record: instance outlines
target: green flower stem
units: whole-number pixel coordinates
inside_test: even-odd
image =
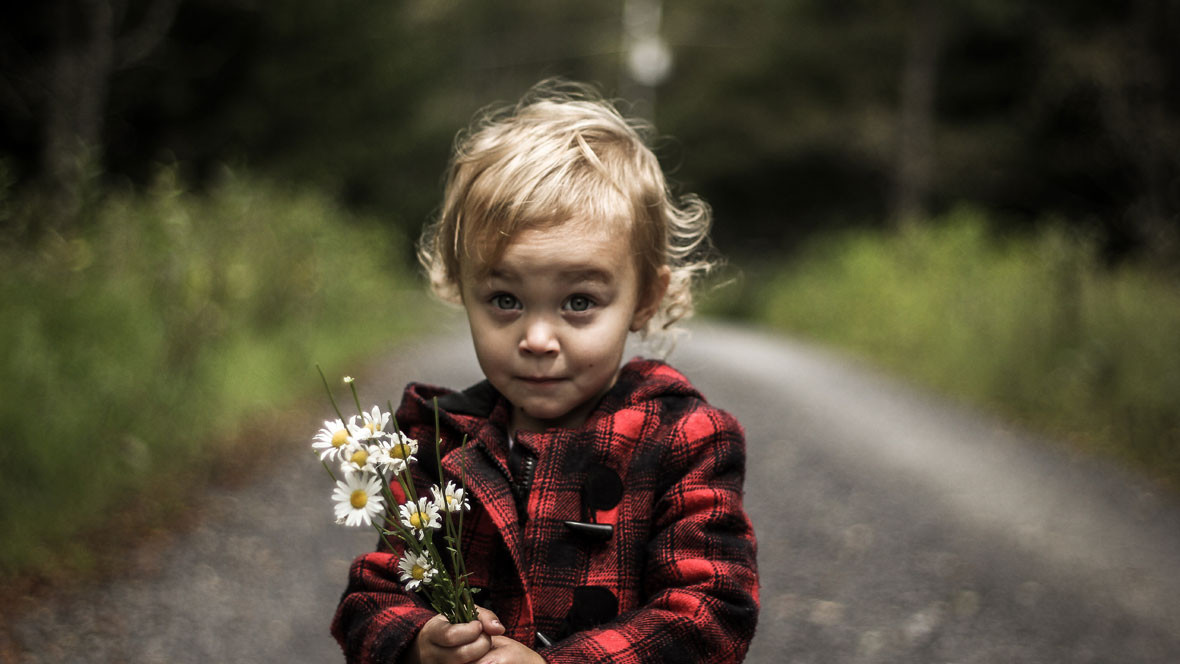
[[[334,398],[333,394],[324,374],[324,373],[318,364],[316,364],[317,371],[318,371],[334,410],[342,425],[346,422]]]
[[[421,545],[413,534],[408,532],[399,524],[394,521],[390,521],[394,528],[393,532],[397,535],[399,540],[404,544],[403,549],[408,549],[419,556],[422,552]],[[380,529],[383,535],[390,529]],[[385,544],[390,545],[387,539]]]
[[[468,575],[465,565],[465,561],[460,551],[456,573],[460,575],[463,581],[464,589],[466,589],[466,579]],[[460,480],[464,493],[464,500],[468,500],[466,485],[466,478],[464,469],[460,466]],[[458,531],[460,535],[463,531],[464,508],[461,502],[459,510],[459,522]],[[461,446],[466,443],[466,436],[464,436]],[[459,548],[460,542],[456,542],[456,548]],[[470,595],[468,599],[470,602]]]
[[[348,383],[352,395],[358,412],[363,418],[364,410],[360,403],[357,389],[355,385],[355,381],[349,381]]]
[[[434,412],[436,458],[438,458],[438,467],[439,491],[443,495],[444,509],[443,516],[446,528],[446,538],[449,545],[451,568],[459,582],[456,588],[457,593],[453,598],[458,608],[466,608],[462,602],[461,593],[465,585],[465,577],[461,575],[461,557],[458,553],[459,549],[459,537],[455,531],[453,518],[450,506],[446,501],[444,472],[442,465],[441,440],[439,414],[436,396],[432,401]],[[461,516],[462,510],[462,503],[458,507]]]
[[[440,575],[445,577],[445,582],[440,589],[444,591],[441,603],[445,604],[445,607],[435,607],[442,613],[454,624],[469,622],[471,619],[456,592],[457,587],[462,584],[456,584],[453,578],[441,564],[442,558],[438,552],[432,538],[427,538],[427,544],[432,561],[439,565]],[[449,611],[443,610],[443,608],[450,609]]]
[[[459,622],[467,622],[462,619],[467,612],[461,597],[462,589],[465,585],[465,578],[459,575],[458,544],[451,512],[446,501],[446,495],[445,480],[442,461],[440,419],[437,401],[437,396],[432,401],[434,413],[434,424],[436,456],[438,463],[439,492],[443,495],[444,511],[443,517],[446,529],[446,538],[450,555],[451,569],[454,573],[458,582],[452,589],[451,600],[454,604],[458,615]]]
[[[386,530],[374,524],[374,528],[378,533],[381,539],[391,552],[396,552],[397,548],[389,541],[386,534]]]
[[[400,505],[396,500],[389,481],[385,476],[383,472],[378,471],[378,476],[381,481],[382,494],[385,498],[390,506],[393,507]]]
[[[458,549],[458,545],[453,533],[453,525],[448,512],[445,519],[448,532],[445,538],[448,544],[447,548],[450,554],[450,569],[454,571],[455,583],[451,589],[451,600],[454,604],[460,620],[457,622],[468,622],[461,619],[466,612],[464,604],[462,600],[462,590],[465,583],[464,578],[459,575],[457,557]]]
[[[435,445],[438,462],[439,491],[444,497],[444,510],[443,517],[446,529],[446,538],[451,564],[450,569],[453,573],[455,582],[452,586],[449,598],[453,605],[456,613],[452,622],[467,622],[476,618],[474,604],[467,586],[467,575],[461,549],[461,541],[463,510],[462,500],[456,507],[459,512],[459,526],[456,530],[452,511],[445,497],[445,479],[442,464],[440,418],[436,396],[432,401],[434,414]],[[465,478],[461,478],[460,485],[466,499]],[[461,440],[460,447],[466,444],[466,436]]]
[[[382,483],[383,493],[386,497],[388,508],[384,517],[385,523],[391,525],[403,543],[417,554],[421,554],[421,548],[416,537],[401,524],[396,512],[398,506],[389,487],[389,482],[382,472],[378,471],[378,476]],[[379,528],[382,534],[384,540],[384,532]],[[390,545],[387,539],[385,544]]]
[[[409,465],[408,459],[405,468],[400,472],[395,475],[408,501],[413,502],[416,506],[418,498],[414,489],[415,487],[413,479],[409,472]]]
[[[338,481],[335,475],[330,468],[326,462],[321,457],[320,462],[326,471],[334,482]],[[313,450],[313,454],[317,454],[314,452]]]

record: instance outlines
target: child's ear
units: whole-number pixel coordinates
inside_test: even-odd
[[[670,282],[670,268],[662,265],[657,272],[656,277],[652,282],[646,294],[642,294],[637,306],[630,325],[630,331],[635,332],[642,330],[647,323],[657,312],[666,292]]]

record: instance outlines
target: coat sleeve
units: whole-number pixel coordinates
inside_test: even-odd
[[[330,631],[344,650],[347,662],[361,664],[396,663],[424,625],[436,612],[413,593],[407,592],[399,581],[400,542],[393,536],[388,540],[399,549],[392,552],[384,541],[379,542],[377,551],[358,556],[351,565],[347,587],[341,598]],[[396,500],[403,501],[401,489],[395,484],[391,488]]]
[[[635,663],[660,662],[740,662],[744,657],[755,630],[759,606],[755,540],[752,526],[742,506],[745,454],[745,435],[736,420],[726,413],[703,405],[679,421],[662,457],[661,471],[673,479],[667,491],[657,501],[644,578],[647,601],[643,606],[597,628],[577,633],[538,653],[554,664],[593,662]]]

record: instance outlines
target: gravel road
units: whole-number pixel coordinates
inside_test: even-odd
[[[1015,662],[1180,662],[1180,500],[1120,470],[1073,455],[806,345],[737,328],[700,324],[670,358],[718,405],[735,413],[748,429],[747,506],[759,535],[763,612],[748,662]],[[132,554],[133,572],[41,601],[15,620],[0,651],[25,662],[335,662],[343,660],[326,630],[353,555],[375,544],[370,533],[334,526],[328,497],[331,483],[302,440],[294,440],[272,469],[249,485],[193,498],[200,520],[165,543]],[[411,378],[461,387],[480,377],[468,341],[461,335],[400,349],[364,370],[363,397],[394,400]],[[325,416],[326,411],[308,415],[308,435]]]

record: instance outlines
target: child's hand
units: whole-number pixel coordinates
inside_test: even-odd
[[[403,660],[404,664],[465,664],[475,661],[491,651],[493,638],[499,638],[505,631],[503,626],[493,612],[478,607],[478,620],[463,624],[452,624],[442,615],[436,615],[425,624],[409,647]]]
[[[510,638],[502,636],[491,636],[491,649],[482,659],[478,660],[478,664],[545,664],[545,660],[537,653],[526,646]]]

